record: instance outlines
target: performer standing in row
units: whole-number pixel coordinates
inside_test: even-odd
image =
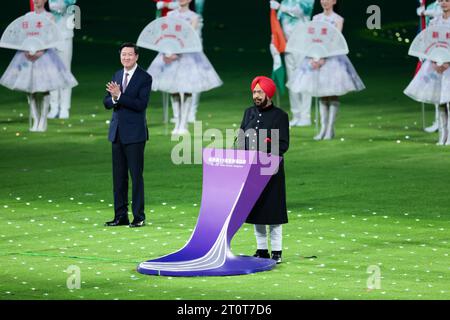
[[[57,49],[57,53],[65,65],[67,70],[71,71],[72,58],[73,54],[74,20],[74,13],[69,10],[70,6],[74,6],[77,0],[49,0],[49,8],[54,17],[55,21],[63,36],[63,40]],[[50,111],[47,117],[52,119],[57,117],[61,119],[68,119],[71,106],[72,88],[68,87],[50,92]]]
[[[12,90],[22,91],[27,93],[28,100],[30,107],[30,131],[34,132],[38,131],[42,132],[47,130],[47,117],[50,105],[50,100],[49,91],[58,90],[64,88],[71,88],[77,85],[77,82],[73,76],[61,60],[53,48],[33,53],[21,51],[18,51],[0,80],[0,84]],[[25,17],[32,15],[38,15],[44,17],[38,23],[43,24],[50,21],[54,21],[52,14],[45,9],[46,0],[34,0],[34,12],[28,13]],[[26,20],[21,27],[24,28],[30,27]]]
[[[202,32],[204,24],[203,13],[204,6],[205,0],[193,0],[191,4],[191,5],[195,10],[199,17],[198,28],[198,33],[201,39],[202,39]],[[197,111],[199,106],[201,93],[193,93],[192,98],[192,104],[190,110],[188,121],[189,123],[193,123],[196,121],[196,117]]]
[[[274,1],[270,1],[270,8],[278,11],[278,18],[280,21],[286,40],[288,40],[293,30],[300,24],[304,24],[310,21],[314,5],[314,0],[283,0],[280,2]],[[291,126],[311,126],[311,104],[312,100],[311,96],[304,93],[289,90],[289,98],[291,110],[293,117],[290,123]],[[304,58],[298,54],[288,53],[285,56],[285,61],[287,73],[287,80],[289,81],[297,68]]]
[[[178,0],[153,0],[156,4],[156,18],[166,17],[169,12],[171,11],[179,8],[179,5]],[[179,122],[178,121],[179,114],[178,113],[179,110],[174,108],[174,106],[172,106],[173,114],[173,118],[169,120],[171,121],[170,122],[175,123]],[[164,92],[163,93],[163,104],[168,103],[169,95],[168,93]]]
[[[450,145],[449,133],[450,127],[449,107],[450,99],[450,75],[449,62],[439,66],[434,62],[427,60],[423,64],[420,70],[406,89],[404,93],[413,99],[420,102],[427,103],[431,103],[439,106],[439,115],[438,119],[439,125],[439,136],[438,145]],[[450,30],[450,0],[438,0],[442,10],[441,15],[430,21],[430,26],[437,26],[441,25],[446,27]]]
[[[168,56],[160,53],[153,61],[148,69],[148,73],[151,74],[154,80],[152,90],[157,91],[167,92],[171,94],[171,101],[173,107],[179,115],[172,134],[176,135],[180,135],[188,133],[188,118],[192,104],[192,94],[210,90],[222,85],[222,81],[203,52],[197,53],[173,54]],[[189,9],[189,5],[192,0],[179,0],[180,8],[170,12],[167,16],[184,20],[190,23],[195,30],[199,33],[199,27],[200,19],[199,15]]]
[[[310,93],[315,92],[320,98],[320,110],[321,130],[314,140],[330,140],[334,138],[335,122],[340,104],[339,97],[350,92],[363,90],[365,87],[349,59],[345,55],[318,60],[317,62],[309,58],[305,58],[303,62],[287,85],[294,92],[303,92]],[[336,0],[320,0],[324,12],[313,17],[313,21],[319,21],[331,24],[342,32],[343,29],[344,19],[332,10],[336,4]],[[315,83],[319,88],[310,88]],[[314,80],[318,78],[318,83]]]
[[[426,6],[421,6],[417,9],[417,13],[419,17],[425,17],[425,28],[427,27],[432,19],[441,15],[442,15],[442,11],[438,1],[433,1],[430,5]],[[435,120],[431,126],[425,128],[424,130],[429,133],[433,133],[438,131],[439,129],[439,104],[438,104],[436,105],[435,106]]]
[[[156,17],[162,17],[166,16],[171,11],[179,8],[178,0],[163,0],[165,1],[157,0],[153,0],[157,2],[157,8],[159,12]],[[198,33],[201,39],[202,37],[202,31],[204,23],[203,20],[203,12],[205,0],[193,0],[189,5],[190,10],[195,11],[199,15],[198,26]],[[192,103],[189,114],[188,119],[188,123],[194,123],[196,120],[196,114],[198,109],[200,98],[201,93],[192,93]],[[178,108],[174,108],[177,106],[172,106],[174,118],[170,121],[177,124],[179,116],[178,112]]]

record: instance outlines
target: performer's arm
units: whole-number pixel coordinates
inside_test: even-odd
[[[341,20],[337,21],[337,28],[341,33],[343,32],[344,20],[345,19],[339,19]]]
[[[193,19],[191,23],[191,24],[195,31],[196,30],[198,33],[199,18],[197,17]]]

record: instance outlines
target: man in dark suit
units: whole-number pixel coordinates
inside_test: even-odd
[[[273,104],[272,99],[276,91],[276,86],[272,79],[261,76],[255,78],[251,85],[254,105],[245,111],[238,137],[238,145],[240,149],[255,150],[282,156],[289,150],[289,119],[287,113]],[[286,188],[284,166],[284,159],[280,164],[277,174],[273,175],[248,216],[246,222],[255,225],[255,233],[257,245],[257,250],[254,256],[261,258],[272,258],[278,264],[282,262],[282,225],[288,223],[286,200]],[[272,256],[270,256],[268,248],[268,238],[269,236],[272,249]]]
[[[114,205],[115,215],[113,220],[105,223],[106,226],[113,226],[128,225],[132,227],[140,227],[145,224],[144,201],[144,188],[143,173],[145,144],[148,139],[148,131],[146,119],[146,111],[151,90],[152,78],[148,73],[136,64],[139,57],[138,48],[134,43],[124,43],[120,49],[120,59],[124,68],[115,73],[111,82],[107,83],[106,88],[108,93],[104,99],[105,108],[113,110],[109,131],[109,139],[112,143],[113,177],[114,191]],[[128,173],[130,173],[132,184],[132,210],[134,218],[130,225],[128,217]]]

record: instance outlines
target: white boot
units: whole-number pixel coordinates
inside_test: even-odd
[[[60,90],[60,109],[59,118],[62,119],[69,119],[69,111],[71,107],[71,102],[72,90],[71,88],[68,88]]]
[[[182,135],[187,134],[189,133],[188,128],[188,119],[192,102],[192,96],[185,96],[185,97],[181,99],[180,120],[180,125],[178,129],[178,133],[176,134]]]
[[[37,105],[36,96],[35,94],[32,94],[28,95],[28,100],[30,108],[30,126],[29,130],[32,132],[36,132],[38,127],[39,121],[39,115]]]
[[[337,115],[339,106],[339,102],[335,101],[331,101],[333,102],[330,102],[329,116],[327,130],[324,137],[324,140],[330,140],[334,138],[335,132],[334,132]]]
[[[311,123],[311,118],[309,117],[303,117],[305,118],[301,118],[297,123],[296,126],[301,127],[306,127],[311,126],[312,122]]]
[[[301,104],[301,105],[300,119],[299,121],[296,126],[303,127],[311,126],[312,122],[311,121],[311,111],[312,97],[308,95],[304,94],[301,94],[301,100],[300,98]]]
[[[300,108],[300,112],[298,115],[298,120],[295,126],[300,127],[307,127],[311,126],[311,107],[312,97],[306,95],[302,93],[302,94],[299,95]]]
[[[291,111],[293,115],[293,120],[289,122],[291,127],[299,126],[302,120],[302,103],[301,94],[293,91],[289,89],[289,100]],[[289,60],[292,65],[293,61],[292,59],[293,57],[292,55],[288,56],[290,57],[286,56],[287,61]],[[288,80],[289,78],[290,77],[288,73]]]
[[[290,127],[294,127],[299,125],[297,124],[299,124],[301,120],[300,118],[300,114],[298,113],[294,113],[293,116],[292,120],[289,123]]]
[[[38,128],[37,127],[37,131],[41,132],[45,132],[47,129],[47,119],[48,113],[50,106],[50,96],[46,93],[41,99],[40,105],[41,111]]]
[[[50,120],[51,119],[57,118],[57,117],[59,113],[60,104],[61,90],[55,90],[50,92],[50,111],[47,116]]]
[[[447,133],[447,137],[445,145],[448,146],[450,146],[450,104],[447,104],[447,108],[446,106],[447,112],[447,128],[446,126]]]
[[[179,121],[180,117],[180,103],[179,99],[174,98],[172,94],[170,99],[172,106],[173,114],[173,118],[169,121],[177,125]]]
[[[445,145],[448,137],[448,126],[447,128],[448,122],[448,117],[446,107],[440,107],[439,110],[439,139],[437,145],[441,146]]]
[[[192,98],[192,104],[190,108],[190,114],[189,112],[188,122],[191,123],[195,123],[196,119],[196,114],[198,109],[200,97],[201,93],[193,93]]]
[[[49,120],[50,119],[54,119],[58,117],[58,109],[52,108],[50,108],[50,111],[47,116]]]
[[[175,125],[173,131],[172,130],[172,135],[174,135],[178,134],[178,131],[180,123],[180,116],[179,118],[180,110],[180,102],[179,97],[175,98],[172,94],[170,99],[173,111],[174,117],[171,121],[172,123],[173,121]]]
[[[289,125],[292,127],[296,126],[299,127],[305,127],[311,125],[311,105],[312,97],[306,95],[294,92],[290,90],[289,93],[289,98],[291,109],[292,115],[293,113],[293,118]]]
[[[67,109],[61,109],[60,111],[59,118],[62,119],[69,119],[70,113],[69,115],[69,110]]]
[[[321,128],[319,134],[314,137],[314,140],[318,141],[323,139],[325,136],[327,130],[329,113],[329,108],[327,104],[321,100],[320,103],[320,118]]]
[[[435,120],[432,125],[424,129],[425,132],[430,133],[438,132],[439,128],[439,105],[435,105]]]

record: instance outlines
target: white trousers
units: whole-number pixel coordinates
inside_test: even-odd
[[[201,93],[193,93],[192,96],[192,104],[190,109],[189,118],[189,122],[193,122],[196,121],[196,116],[200,100]]]
[[[257,249],[266,250],[268,249],[268,242],[267,227],[269,227],[269,232],[270,240],[272,251],[282,251],[282,225],[255,225],[254,227],[257,245]]]
[[[65,88],[60,90],[50,91],[50,105],[51,113],[57,114],[58,112],[67,113],[71,106],[72,88]],[[71,71],[71,67],[73,52],[73,39],[64,39],[64,46],[62,43],[57,52],[59,56],[68,70]]]
[[[299,119],[307,121],[311,120],[311,109],[312,97],[308,95],[300,93],[296,93],[289,90],[289,96],[291,111],[295,119]],[[298,67],[305,57],[299,54],[290,53],[286,53],[285,58],[285,62],[288,80],[290,80],[293,75]]]

